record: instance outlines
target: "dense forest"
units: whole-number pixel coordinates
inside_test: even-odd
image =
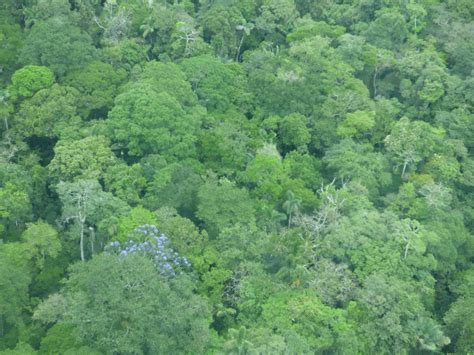
[[[58,354],[73,355],[114,354],[381,354],[474,353],[474,4],[473,0],[0,0],[0,355]]]

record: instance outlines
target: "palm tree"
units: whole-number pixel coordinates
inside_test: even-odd
[[[283,207],[286,211],[288,216],[288,228],[292,227],[291,226],[292,220],[293,215],[299,211],[301,204],[302,201],[296,197],[294,193],[292,191],[288,191],[287,194],[287,200],[284,202]]]
[[[234,328],[229,329],[228,334],[229,339],[224,345],[225,350],[227,354],[244,355],[249,355],[255,352],[251,350],[253,350],[253,345],[248,339],[247,329],[243,326],[238,329],[232,329]]]

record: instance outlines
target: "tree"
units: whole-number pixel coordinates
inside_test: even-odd
[[[210,128],[201,132],[197,143],[199,156],[203,161],[206,166],[219,173],[230,177],[234,172],[243,170],[252,156],[253,152],[251,139],[246,130],[241,127],[238,123],[230,122],[222,122],[215,120]]]
[[[22,239],[35,262],[39,268],[43,268],[46,257],[54,258],[57,257],[62,247],[59,239],[58,232],[51,226],[47,223],[40,220],[37,222],[29,225],[22,235]]]
[[[81,355],[87,353],[93,355],[97,355],[101,353],[91,348],[87,348],[86,347],[87,351],[82,352],[78,349],[82,349],[73,334],[73,327],[67,324],[59,323],[55,323],[52,327],[48,329],[46,336],[42,338],[40,350],[41,353],[59,354],[64,353],[62,354]]]
[[[224,345],[224,347],[226,354],[249,355],[255,352],[254,346],[252,342],[247,338],[250,338],[246,328],[242,326],[240,329],[235,329],[231,328],[228,332],[228,339]]]
[[[419,121],[411,121],[405,117],[397,122],[393,128],[390,135],[387,136],[384,141],[388,152],[391,153],[395,161],[402,166],[401,176],[404,178],[406,170],[410,165],[419,163],[433,152],[437,141],[442,134],[442,132],[432,127],[427,123]]]
[[[439,54],[431,44],[426,44],[424,51],[415,50],[407,51],[405,55],[397,64],[398,69],[400,73],[400,93],[405,103],[410,103],[410,106],[419,106],[409,108],[408,112],[421,116],[423,115],[428,117],[430,106],[444,96],[448,78],[448,74],[444,63]]]
[[[67,17],[70,13],[70,5],[68,1],[64,0],[37,0],[32,4],[28,4],[31,6],[25,6],[24,11],[23,10],[24,15],[25,27],[30,28],[35,24],[40,23],[46,20],[56,16],[61,17]]]
[[[113,105],[114,99],[118,92],[118,88],[124,81],[126,77],[126,71],[121,68],[116,69],[110,64],[99,61],[93,61],[86,66],[77,70],[68,73],[64,80],[66,84],[77,89],[81,94],[78,99],[78,111],[83,118],[105,118]]]
[[[239,59],[242,37],[246,33],[241,30],[248,24],[238,6],[225,6],[221,4],[216,5],[207,7],[202,7],[201,15],[203,19],[203,36],[206,41],[209,41],[214,50],[216,55],[224,59]],[[242,28],[238,26],[243,26]]]
[[[370,24],[365,34],[366,38],[371,42],[378,47],[388,49],[398,49],[405,41],[408,35],[407,25],[403,15],[394,9],[387,11],[388,9],[384,11],[380,11],[376,19],[372,22]]]
[[[50,67],[56,74],[62,77],[67,71],[80,68],[92,60],[96,55],[95,47],[92,46],[92,41],[89,35],[83,32],[77,27],[71,23],[69,19],[65,17],[53,17],[45,21],[36,23],[29,32],[19,57],[21,63],[39,65]]]
[[[191,108],[196,109],[195,105],[197,101],[195,94],[192,90],[191,85],[186,79],[186,76],[179,66],[173,63],[166,63],[155,61],[151,61],[145,64],[143,71],[138,77],[139,82],[153,86],[153,90],[159,93],[166,93],[174,97],[184,109]]]
[[[182,53],[182,56],[187,57],[199,53],[202,49],[207,48],[203,44],[200,31],[197,27],[193,18],[191,17],[184,17],[184,15],[182,20],[177,22],[173,37],[177,39],[172,43],[172,47],[178,55]],[[182,47],[184,42],[184,48]]]
[[[85,252],[85,245],[86,229],[88,229],[90,234],[91,255],[95,253],[94,226],[102,219],[107,218],[107,210],[114,211],[118,214],[125,209],[122,201],[114,197],[109,193],[103,192],[101,186],[97,180],[86,180],[82,179],[74,182],[60,182],[56,188],[60,200],[62,204],[62,214],[61,219],[62,223],[67,225],[71,223],[77,228],[74,232],[79,240],[81,261],[84,261],[86,257]]]
[[[154,214],[156,219],[156,224],[164,234],[168,236],[171,243],[181,254],[186,256],[191,260],[191,264],[195,266],[199,262],[198,260],[203,259],[205,252],[204,248],[207,247],[209,242],[208,237],[205,231],[200,231],[196,225],[189,219],[180,216],[176,210],[168,207],[158,209]]]
[[[248,184],[254,194],[258,197],[273,203],[277,202],[283,192],[282,181],[285,177],[281,160],[281,158],[278,153],[274,154],[266,154],[262,152],[262,153],[256,155],[254,159],[250,161],[242,178],[242,180]]]
[[[408,255],[409,249],[414,249],[418,253],[424,253],[426,249],[426,245],[422,238],[422,229],[417,220],[404,219],[395,225],[396,232],[396,236],[400,237],[405,245],[403,255],[404,259],[406,259]]]
[[[104,175],[105,190],[113,193],[117,197],[133,206],[139,203],[144,193],[146,185],[146,180],[143,174],[143,169],[138,163],[131,166],[124,164],[117,164],[115,165],[110,165]]]
[[[473,303],[474,219],[474,1],[465,0],[0,0],[0,353],[85,355],[94,354],[376,354],[474,353]]]
[[[293,28],[295,22],[299,15],[296,9],[296,7],[293,1],[271,0],[264,0],[258,10],[259,15],[255,20],[255,26],[256,30],[261,32],[263,36],[270,40],[277,42],[275,43],[283,42],[284,38]]]
[[[356,111],[352,113],[348,113],[345,120],[338,126],[337,131],[338,134],[344,137],[363,137],[369,134],[371,130],[375,124],[375,112]]]
[[[366,187],[371,193],[374,196],[378,195],[380,189],[388,187],[392,180],[389,167],[389,162],[385,156],[378,152],[374,152],[371,144],[360,144],[349,138],[346,138],[339,143],[332,146],[326,153],[323,160],[327,165],[329,172],[332,172],[334,177],[338,178],[344,181],[352,180],[356,180]]]
[[[345,29],[344,27],[335,25],[331,25],[326,22],[322,21],[315,21],[307,16],[304,16],[296,19],[295,24],[290,33],[287,34],[286,38],[289,43],[306,38],[314,36],[318,36],[330,38],[338,38],[344,35]]]
[[[103,32],[102,38],[105,45],[111,45],[119,43],[122,39],[126,38],[130,31],[130,23],[131,21],[129,12],[123,7],[118,5],[116,1],[106,1],[102,13],[101,20],[93,14],[95,23]]]
[[[54,182],[63,181],[73,181],[81,179],[98,179],[103,178],[107,170],[117,163],[117,159],[110,148],[108,140],[102,136],[91,136],[80,140],[64,141],[59,141],[54,148],[55,155],[48,167],[50,174]]]
[[[471,266],[471,268],[457,274],[450,286],[450,290],[458,297],[451,305],[444,317],[447,327],[448,334],[452,337],[454,348],[456,352],[469,352],[473,350],[473,344],[474,331],[473,326],[474,312],[473,314],[474,296],[473,290],[474,282],[474,270]]]
[[[11,243],[7,244],[0,244],[0,286],[1,290],[0,295],[0,349],[7,347],[14,347],[19,336],[24,330],[25,324],[24,313],[29,305],[29,301],[28,288],[30,284],[32,276],[27,264],[27,259],[25,250],[21,244],[17,243]]]
[[[22,231],[25,222],[29,222],[38,213],[33,213],[33,211],[37,212],[35,207],[40,205],[38,199],[43,199],[41,188],[43,183],[39,181],[43,172],[35,163],[29,167],[18,164],[8,163],[0,163],[0,232],[3,230],[2,223],[8,232],[7,236],[13,237],[16,236],[15,230]]]
[[[255,211],[251,200],[248,193],[245,189],[239,189],[231,182],[226,179],[216,183],[211,181],[206,183],[199,189],[198,196],[198,209],[196,214],[205,224],[205,228],[211,237],[215,237],[225,228],[240,223],[246,225],[252,225],[255,221]]]
[[[314,191],[320,188],[323,181],[321,174],[321,161],[312,154],[293,151],[285,155],[283,162],[283,166],[286,174],[293,179],[299,179],[303,181],[306,187]]]
[[[197,193],[200,187],[204,183],[203,179],[199,174],[201,170],[197,163],[191,160],[187,162],[169,164],[161,169],[157,170],[153,177],[147,186],[144,201],[145,206],[151,210],[166,206],[176,208],[183,216],[192,216],[196,210],[197,198]]]
[[[283,208],[285,209],[288,216],[288,228],[290,228],[292,223],[292,218],[299,210],[301,204],[301,200],[297,199],[293,192],[292,191],[288,191],[286,195],[286,200],[283,204]]]
[[[199,111],[187,113],[177,99],[166,92],[159,92],[151,84],[139,82],[125,92],[117,96],[114,107],[109,113],[109,119],[106,121],[109,137],[131,156],[142,156],[149,154],[158,153],[169,159],[192,157],[195,153],[194,144],[196,140],[196,132],[202,123]]]
[[[12,76],[11,81],[12,79],[11,91],[14,96],[23,97],[30,97],[38,91],[50,87],[54,82],[54,75],[52,71],[47,67],[31,65],[28,65],[16,71]]]
[[[286,338],[290,352],[294,351],[300,353],[318,352],[331,349],[331,350],[353,352],[359,348],[358,340],[355,334],[355,329],[351,323],[347,318],[343,310],[335,309],[322,304],[316,295],[306,290],[300,290],[296,289],[277,292],[268,299],[263,306],[263,311],[261,320],[261,324],[268,328],[273,328],[279,334]],[[298,350],[296,344],[292,344],[292,337],[293,341],[302,342],[301,346],[306,347],[305,351]]]
[[[224,112],[234,106],[244,112],[249,108],[251,101],[251,95],[248,89],[245,74],[241,67],[233,63],[226,63],[210,55],[206,55],[184,59],[180,65],[198,98],[201,104],[210,110],[216,110]]]
[[[61,293],[66,302],[66,308],[60,316],[59,324],[72,326],[72,333],[78,342],[89,344],[102,352],[112,351],[122,353],[143,353],[149,351],[155,353],[175,353],[202,352],[207,342],[210,317],[206,302],[192,292],[192,285],[187,277],[183,275],[171,280],[167,280],[158,275],[151,260],[136,254],[126,256],[108,255],[100,255],[87,262],[73,265],[70,270],[70,275]]]
[[[313,267],[308,270],[306,277],[309,288],[315,290],[315,291],[324,303],[335,307],[345,305],[352,299],[357,288],[355,277],[346,264],[342,263],[334,263],[333,261],[322,258],[315,262]]]
[[[293,149],[303,152],[307,151],[307,146],[311,139],[311,135],[307,126],[308,124],[308,119],[300,114],[292,114],[285,117],[280,121],[279,126],[279,135],[280,141],[283,147],[285,152],[289,152]]]
[[[133,231],[141,225],[149,224],[153,225],[157,224],[157,222],[155,214],[148,210],[140,206],[139,206],[132,209],[126,214],[120,217],[117,222],[116,229],[113,239],[120,242],[124,243],[128,240],[133,236]]]
[[[55,84],[48,88],[42,89],[29,99],[23,101],[17,114],[14,118],[12,126],[16,133],[22,138],[31,138],[35,136],[46,138],[56,138],[64,135],[71,130],[77,130],[81,124],[81,120],[77,112],[77,106],[80,94],[75,88]]]
[[[0,187],[0,232],[4,232],[4,225],[14,224],[17,225],[25,222],[31,219],[32,215],[32,208],[30,199],[28,195],[21,186],[12,182],[6,182],[4,186]]]
[[[13,16],[3,9],[0,12],[0,64],[0,68],[2,73],[1,78],[4,83],[8,77],[17,67],[17,59],[18,53],[21,49],[23,42],[24,33],[23,33],[21,25],[17,22]]]
[[[5,355],[34,355],[38,353],[28,344],[20,341],[19,341],[14,349],[7,349],[9,350],[0,351],[0,354]]]
[[[364,310],[360,315],[361,319],[357,319],[360,326],[359,330],[365,338],[367,348],[366,352],[376,348],[378,352],[389,354],[395,350],[400,351],[423,348],[423,343],[428,348],[440,349],[450,341],[440,331],[433,340],[429,338],[432,334],[429,327],[419,327],[420,323],[436,327],[436,322],[428,316],[423,306],[418,293],[411,285],[393,278],[387,278],[380,274],[373,274],[364,281],[364,287],[360,291],[357,298],[357,306]]]

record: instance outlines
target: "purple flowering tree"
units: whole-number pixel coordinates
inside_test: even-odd
[[[122,244],[117,241],[111,242],[106,248],[105,252],[112,254],[116,254],[120,257],[125,257],[130,254],[141,254],[152,259],[157,271],[162,275],[171,277],[177,275],[183,270],[190,267],[190,264],[186,257],[181,257],[178,253],[171,248],[169,240],[163,233],[161,233],[155,225],[145,224],[136,228],[126,243]]]

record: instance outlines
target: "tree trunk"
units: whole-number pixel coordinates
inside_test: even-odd
[[[405,173],[408,162],[406,161],[405,160],[402,171],[402,175],[401,176],[403,180]]]
[[[94,243],[95,241],[95,232],[94,228],[90,227],[89,226],[90,234],[91,250],[91,254],[94,255],[95,253]]]
[[[239,61],[240,53],[242,45],[244,40],[245,35],[245,31],[244,33],[243,31],[242,36],[237,49],[236,59],[235,59],[237,63]]]
[[[377,94],[376,81],[377,76],[378,72],[378,70],[376,67],[373,77],[373,88],[374,92],[373,94],[373,98],[375,98]]]
[[[84,222],[82,221],[80,221],[80,245],[81,261],[85,261],[84,246]]]

